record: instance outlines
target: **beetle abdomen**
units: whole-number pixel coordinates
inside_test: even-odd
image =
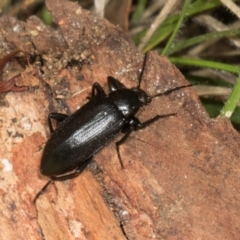
[[[42,158],[41,167],[41,173],[44,175],[50,176],[62,174],[75,168],[83,163],[95,154],[108,143],[115,138],[118,133],[120,132],[124,124],[124,119],[121,113],[113,103],[109,101],[107,97],[95,97],[63,122],[59,126],[46,144]]]

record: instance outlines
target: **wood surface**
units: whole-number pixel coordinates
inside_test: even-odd
[[[49,136],[47,118],[48,112],[72,113],[88,101],[86,97],[90,95],[92,83],[99,82],[107,92],[107,76],[115,77],[128,87],[136,86],[143,63],[143,55],[139,53],[127,34],[104,19],[99,19],[80,7],[77,3],[61,0],[47,0],[46,4],[58,28],[54,29],[46,26],[36,17],[31,17],[25,22],[6,16],[0,17],[0,58],[17,48],[29,54],[28,62],[24,55],[17,56],[8,63],[1,76],[6,81],[14,72],[22,73],[16,80],[18,86],[28,86],[28,91],[0,93],[0,137],[1,141],[0,154],[1,159],[0,170],[0,227],[0,239],[54,239],[120,240],[179,239],[232,239],[239,239],[240,233],[240,138],[238,133],[226,118],[209,119],[193,88],[183,89],[153,100],[151,104],[140,111],[137,116],[142,122],[158,114],[176,113],[177,115],[162,119],[143,130],[133,133],[120,149],[125,168],[121,169],[113,142],[96,155],[92,164],[77,178],[52,184],[34,205],[33,200],[36,194],[49,179],[39,173],[42,150]],[[141,88],[151,94],[187,84],[180,71],[165,58],[153,52],[149,56],[144,70]]]

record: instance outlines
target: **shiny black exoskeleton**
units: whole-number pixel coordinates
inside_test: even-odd
[[[138,120],[135,115],[141,107],[149,104],[153,98],[171,93],[173,91],[190,86],[192,85],[181,86],[153,96],[148,96],[140,87],[140,81],[138,87],[129,89],[117,80],[112,77],[108,77],[108,85],[111,92],[107,95],[97,81],[93,86],[91,99],[82,107],[70,116],[63,114],[55,113],[51,113],[48,118],[50,130],[52,134],[45,147],[41,162],[40,170],[42,174],[50,177],[50,180],[36,196],[34,202],[51,182],[56,180],[61,181],[75,177],[80,174],[91,160],[95,154],[115,138],[121,132],[125,134],[121,140],[116,143],[117,152],[122,168],[123,164],[119,151],[119,147],[127,138],[133,130],[137,130],[147,126],[160,118],[175,115],[175,113],[166,115],[156,116],[143,123]],[[51,118],[61,122],[54,132],[51,122]]]

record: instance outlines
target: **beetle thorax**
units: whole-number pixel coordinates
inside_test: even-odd
[[[117,107],[122,113],[124,117],[127,117],[135,115],[140,108],[144,105],[147,105],[151,99],[149,101],[149,98],[145,92],[140,89],[119,89],[119,90],[112,92],[108,95],[111,100]]]

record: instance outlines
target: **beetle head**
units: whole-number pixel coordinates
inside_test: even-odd
[[[147,95],[147,93],[143,90],[139,88],[132,88],[131,90],[137,93],[138,97],[138,100],[141,106],[147,105],[151,103],[152,97]]]
[[[151,101],[152,97],[148,96],[146,92],[139,88],[140,86],[136,87],[130,89],[137,94],[139,103],[141,106],[148,105]],[[121,82],[114,78],[110,76],[108,78],[108,85],[111,92],[116,91],[122,89],[126,89],[125,84],[124,86]]]

